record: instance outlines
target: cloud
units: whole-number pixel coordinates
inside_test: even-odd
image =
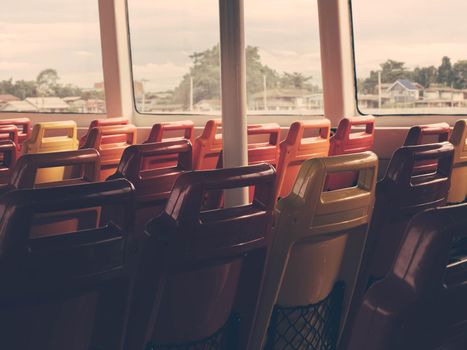
[[[134,65],[133,68],[134,79],[139,80],[144,78],[149,80],[146,84],[147,91],[162,91],[172,89],[178,85],[185,74],[187,74],[191,65],[190,61],[184,64],[176,64],[172,62],[161,63],[163,64],[150,63],[139,65]]]
[[[79,50],[74,52],[74,54],[77,56],[85,58],[95,57],[95,53],[88,51],[82,50]]]

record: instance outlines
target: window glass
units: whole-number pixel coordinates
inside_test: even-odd
[[[221,108],[220,91],[219,12],[217,0],[189,0],[167,1],[141,0],[128,0],[128,6],[136,108],[141,113],[172,113],[183,112],[219,114]]]
[[[361,112],[371,114],[467,114],[467,27],[464,23],[467,4],[466,0],[409,0],[394,0],[388,3],[374,0],[352,0],[356,72],[358,92],[358,105]]]
[[[3,1],[0,16],[0,112],[104,113],[105,109],[98,9],[98,2],[94,0],[40,0],[17,0],[13,1]]]
[[[247,83],[248,107],[251,114],[255,113],[282,114],[286,113],[297,114],[323,114],[322,77],[321,72],[318,13],[317,0],[245,0],[245,18],[247,69]]]

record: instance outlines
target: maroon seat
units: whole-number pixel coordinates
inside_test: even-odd
[[[17,154],[17,147],[14,142],[7,140],[3,140],[5,141],[0,141],[0,160],[1,158],[0,167],[0,185],[6,184],[9,182],[12,170],[16,164]]]
[[[454,147],[448,142],[413,146],[403,146],[394,153],[384,178],[376,186],[376,201],[363,257],[362,266],[358,279],[350,309],[348,325],[352,325],[357,310],[360,306],[365,289],[375,281],[382,279],[389,271],[408,224],[414,215],[428,209],[444,205],[448,194]],[[437,161],[437,169],[435,173],[430,171],[425,174],[413,175],[418,161]]]
[[[143,233],[144,227],[147,221],[151,218],[157,216],[164,207],[171,192],[173,185],[180,174],[192,170],[192,150],[191,143],[187,140],[178,140],[180,141],[160,142],[129,146],[124,152],[116,173],[108,179],[125,178],[134,185],[136,194],[136,226],[135,233],[139,236]]]
[[[91,122],[87,131],[79,140],[79,148],[82,148],[85,144],[90,133],[93,128],[99,127],[118,126],[123,126],[129,124],[128,118],[121,118],[114,118],[96,119]],[[121,135],[106,135],[103,143],[112,143],[125,142],[125,137]]]
[[[20,150],[21,146],[24,142],[30,138],[32,130],[32,124],[30,119],[26,118],[13,118],[11,119],[0,119],[0,126],[6,126],[13,125],[17,127],[18,131],[18,141],[17,145]],[[1,135],[2,140],[8,136]]]
[[[275,171],[271,165],[262,164],[237,168],[190,172],[181,175],[177,180],[166,207],[160,215],[149,222],[146,229],[149,238],[143,249],[139,274],[135,287],[126,348],[131,349],[159,348],[166,349],[246,349],[252,328],[252,324],[261,283],[271,226],[272,212],[275,200],[274,195]],[[242,187],[256,185],[255,196],[252,204],[233,208],[202,211],[201,207],[206,191]]]
[[[18,190],[7,193],[0,201],[5,210],[0,222],[0,278],[2,285],[0,292],[0,349],[45,349],[49,350],[122,349],[122,334],[124,334],[130,282],[130,275],[134,249],[130,234],[132,215],[130,210],[133,197],[133,186],[127,181],[122,179],[111,182],[75,185],[40,189]]]
[[[381,281],[375,284],[368,290],[360,307],[354,324],[352,328],[348,345],[341,348],[347,350],[428,350],[433,349],[454,350],[467,349],[467,204],[428,210],[416,216],[411,222],[405,235],[389,274]]]
[[[189,120],[184,121],[166,122],[158,123],[154,124],[149,135],[147,140],[143,143],[149,143],[167,141],[188,140],[193,144],[194,125],[193,121]]]

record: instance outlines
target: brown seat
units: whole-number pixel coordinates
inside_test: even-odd
[[[381,281],[373,285],[366,293],[363,301],[360,305],[354,326],[350,328],[349,342],[340,348],[344,350],[428,350],[432,349],[459,350],[467,348],[467,237],[467,204],[428,210],[416,216],[411,222],[405,235],[389,274]]]
[[[130,233],[132,216],[131,207],[133,188],[128,181],[122,179],[111,182],[11,191],[0,199],[1,206],[5,208],[0,224],[0,278],[2,282],[0,293],[0,349],[42,349],[53,350],[122,349],[122,336],[124,332],[129,290],[130,273],[134,251]]]
[[[1,158],[0,167],[0,185],[6,185],[10,180],[11,173],[16,163],[17,155],[17,147],[14,142],[8,140],[0,141],[0,160]],[[2,187],[0,187],[0,192],[2,191]]]
[[[121,157],[124,151],[127,147],[136,143],[137,130],[135,126],[131,125],[123,125],[121,126],[95,127],[90,131],[86,142],[82,147],[83,149],[88,148],[96,149],[99,153],[101,158],[101,165],[99,179],[103,181],[113,174],[114,174],[120,162]]]
[[[146,230],[149,238],[143,248],[140,268],[135,287],[126,349],[247,349],[262,278],[271,225],[272,212],[275,200],[272,189],[275,181],[275,171],[271,165],[262,164],[253,166],[205,171],[188,172],[179,176],[164,211],[148,223]],[[252,204],[228,209],[221,208],[202,212],[201,207],[206,191],[251,186],[256,186],[255,197]]]
[[[174,184],[179,175],[187,171],[192,170],[192,150],[191,143],[187,140],[178,140],[180,141],[160,142],[129,146],[124,152],[116,173],[108,179],[125,178],[134,185],[136,194],[136,227],[135,232],[138,236],[142,235],[146,222],[151,218],[157,216],[164,207]]]
[[[86,134],[82,136],[79,140],[79,148],[82,148],[86,142],[87,139],[91,130],[96,127],[115,126],[127,125],[129,122],[127,118],[106,118],[104,119],[99,119],[93,120],[90,124]],[[120,135],[107,135],[108,142],[124,142],[125,140],[124,136]]]
[[[194,125],[193,121],[189,120],[183,120],[185,121],[166,122],[158,123],[154,124],[149,135],[147,140],[143,143],[149,143],[167,141],[188,140],[193,144],[193,137]]]

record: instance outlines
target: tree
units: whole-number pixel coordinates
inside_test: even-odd
[[[39,96],[55,96],[58,88],[59,88],[58,83],[59,77],[57,71],[54,69],[49,68],[44,70],[39,73],[36,79],[37,87],[37,91]]]
[[[306,84],[311,78],[312,80],[312,76],[306,76],[301,73],[296,72],[290,73],[285,72],[282,77],[281,80],[281,86],[287,88],[294,88],[301,89],[310,88],[310,86]]]
[[[381,70],[381,83],[392,83],[400,79],[411,79],[411,73],[405,67],[405,62],[397,61],[390,59],[380,64]],[[371,71],[369,78],[365,79],[361,87],[361,92],[366,93],[375,93],[378,82],[378,71]]]
[[[427,88],[432,84],[436,82],[438,77],[438,72],[437,68],[433,66],[428,66],[430,67],[415,68],[412,74],[412,80],[420,84],[424,87]]]
[[[452,84],[454,88],[459,89],[466,89],[467,87],[467,60],[460,60],[454,64],[452,71],[453,78],[453,82]]]
[[[437,83],[444,84],[447,86],[451,86],[453,82],[454,78],[452,67],[452,65],[449,57],[445,56],[442,58],[442,62],[438,69]]]

